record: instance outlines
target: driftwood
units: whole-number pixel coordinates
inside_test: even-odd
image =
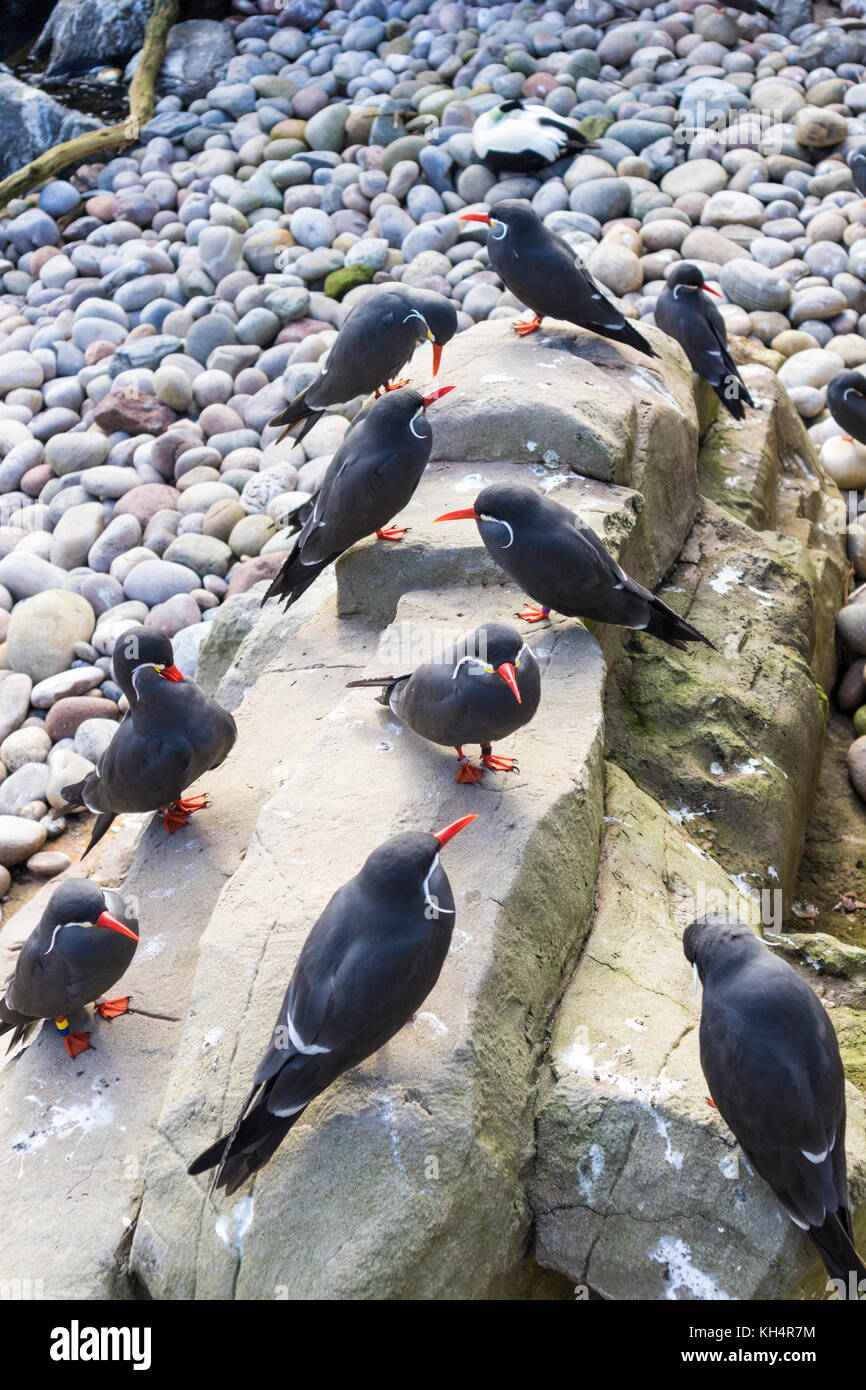
[[[123,123],[86,132],[53,147],[0,182],[0,212],[15,198],[21,196],[69,166],[85,161],[101,151],[134,144],[138,140],[142,126],[153,116],[155,82],[164,57],[168,32],[178,16],[178,0],[154,0],[154,6],[147,24],[140,60],[129,87],[129,115]]]

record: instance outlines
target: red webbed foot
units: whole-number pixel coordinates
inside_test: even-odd
[[[461,747],[456,747],[459,762],[455,780],[459,783],[473,784],[479,782],[483,776],[483,768],[471,763],[464,754]]]
[[[72,1059],[91,1047],[89,1032],[73,1032],[69,1030],[68,1020],[64,1017],[55,1018],[55,1024],[63,1039],[63,1044],[68,1056]]]
[[[547,618],[551,610],[548,607],[531,604],[528,604],[515,615],[530,623],[538,622]]]
[[[130,995],[111,999],[101,999],[96,1001],[94,1006],[98,1014],[105,1019],[111,1019],[122,1015],[128,1012]]]
[[[189,816],[194,812],[207,806],[207,795],[203,793],[189,798],[179,798],[168,807],[159,808],[167,833],[172,834],[179,829],[188,824]]]
[[[391,541],[400,541],[409,528],[403,527],[386,526],[377,530],[375,534],[379,539]]]
[[[517,334],[522,337],[537,331],[542,326],[542,318],[536,315],[531,319],[520,319],[513,322],[512,327]]]
[[[389,392],[395,390],[401,389],[409,384],[409,378],[403,378],[392,383],[388,383],[382,388],[383,392]]]
[[[493,754],[490,745],[482,746],[482,765],[492,771],[508,771],[519,772],[519,768],[516,759],[498,756]]]

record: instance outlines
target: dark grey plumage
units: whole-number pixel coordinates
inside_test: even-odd
[[[324,569],[353,544],[383,528],[409,502],[429,461],[433,434],[425,412],[425,399],[418,392],[405,388],[384,395],[356,417],[330,463],[312,508],[304,523],[295,546],[267,590],[262,603],[273,597],[285,600],[286,609],[300,597]]]
[[[379,700],[416,733],[435,743],[456,748],[462,760],[462,746],[480,744],[483,750],[527,724],[534,717],[540,701],[541,683],[537,660],[516,629],[508,623],[491,621],[474,630],[431,662],[425,663],[409,675],[349,681],[348,687],[383,686]],[[489,751],[483,757],[489,770],[513,770],[505,766],[511,759],[495,759]],[[479,780],[476,776],[462,775],[458,769],[458,780]]]
[[[299,422],[306,422],[296,438],[299,442],[327,409],[384,388],[396,377],[421,343],[430,340],[434,348],[433,377],[437,374],[442,348],[457,331],[456,311],[452,302],[436,292],[399,285],[395,282],[372,292],[349,312],[327,357],[314,381],[269,422],[273,425],[285,425],[281,439]]]
[[[866,444],[866,380],[861,373],[852,370],[839,373],[830,380],[827,387],[827,406],[832,417],[846,432],[851,438],[862,444]]]
[[[61,789],[69,807],[82,807],[99,813],[85,855],[99,841],[119,813],[161,810],[181,801],[183,791],[206,772],[222,764],[238,734],[233,717],[174,667],[171,640],[153,629],[135,625],[117,639],[112,659],[115,677],[131,706],[94,770],[80,782]]]
[[[54,890],[37,926],[21,947],[13,974],[0,1000],[0,1035],[13,1030],[12,1047],[26,1038],[40,1019],[65,1019],[99,998],[119,980],[130,964],[138,944],[138,923],[131,901],[115,890],[105,889],[88,879],[67,879]]]
[[[866,147],[861,146],[851,152],[847,159],[848,166],[853,178],[856,189],[862,196],[866,198]]]
[[[859,1280],[866,1270],[854,1247],[848,1196],[845,1144],[846,1113],[844,1072],[834,1028],[820,1001],[790,965],[773,954],[748,926],[732,915],[717,913],[698,919],[686,929],[682,943],[687,960],[694,963],[703,986],[700,1032],[701,1063],[715,1105],[741,1145],[749,1162],[771,1187],[788,1214],[813,1240],[831,1277],[845,1281],[853,1270]]]
[[[217,1166],[214,1186],[231,1194],[268,1161],[305,1108],[343,1073],[377,1051],[408,1022],[435,985],[449,949],[455,918],[454,897],[438,855],[444,843],[476,817],[469,815],[438,833],[408,832],[391,837],[370,855],[358,874],[336,892],[313,927],[301,951],[266,1052],[254,1075],[252,1086],[232,1132],[216,1141],[188,1167],[192,1175]]]
[[[758,0],[736,0],[736,3],[727,3],[727,1],[722,8],[752,15],[759,14],[771,20],[775,19],[775,13],[773,8],[763,4]]]
[[[687,641],[700,641],[711,647],[713,643],[655,596],[625,573],[592,530],[567,508],[530,487],[518,485],[490,485],[479,493],[472,508],[448,514],[436,520],[475,519],[483,543],[501,568],[535,601],[562,614],[641,630],[683,650]]]
[[[461,214],[462,220],[489,221],[487,247],[490,263],[508,289],[540,319],[547,317],[563,319],[613,341],[629,346],[651,357],[657,356],[652,348],[626,317],[605,295],[588,272],[578,264],[574,253],[565,241],[546,228],[529,203],[521,200],[504,200],[492,206],[488,214]],[[528,324],[520,326],[519,332],[533,331]]]
[[[694,372],[708,382],[721,402],[734,418],[743,419],[745,414],[743,403],[754,404],[730,352],[724,320],[718,310],[704,294],[704,279],[697,266],[684,261],[674,267],[656,304],[655,313],[656,325],[681,344]]]

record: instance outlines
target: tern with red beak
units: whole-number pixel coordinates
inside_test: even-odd
[[[754,404],[730,352],[724,320],[717,309],[702,292],[720,296],[706,284],[697,265],[685,262],[674,265],[668,277],[665,287],[656,304],[655,313],[656,325],[682,346],[695,373],[706,381],[732,416],[739,420],[745,417],[744,403]]]
[[[261,601],[274,597],[285,600],[287,610],[340,554],[365,537],[374,534],[385,540],[400,540],[406,529],[389,527],[387,523],[408,504],[430,459],[433,435],[426,408],[455,388],[446,385],[423,395],[407,388],[382,396],[355,419],[330,463],[312,509],[301,530],[296,544]]]
[[[349,687],[384,686],[379,700],[415,732],[434,743],[455,747],[458,759],[457,782],[477,783],[485,771],[520,771],[515,759],[494,756],[491,743],[509,736],[533,718],[540,702],[540,675],[537,660],[513,625],[491,621],[467,635],[437,661],[426,663],[408,675],[348,682]],[[464,753],[464,745],[481,745],[481,766],[472,764]]]
[[[188,1167],[192,1175],[217,1167],[213,1185],[230,1195],[267,1162],[310,1103],[345,1072],[376,1052],[408,1023],[435,986],[450,946],[455,920],[455,899],[439,857],[444,845],[478,817],[470,813],[435,833],[413,831],[394,835],[372,852],[358,873],[334,894],[304,943],[273,1030],[269,1047],[254,1075],[251,1088],[232,1132],[216,1141]]]
[[[433,378],[438,374],[443,348],[457,331],[456,310],[450,300],[435,292],[402,286],[395,283],[369,294],[349,312],[317,376],[270,424],[285,426],[280,440],[298,423],[305,422],[295,440],[300,441],[327,409],[366,395],[392,390],[406,382],[392,383],[419,345],[429,340],[433,350]]]
[[[473,506],[436,517],[437,522],[465,519],[475,520],[484,545],[500,567],[542,607],[528,606],[517,615],[533,623],[547,617],[552,608],[562,614],[645,631],[685,651],[687,641],[699,641],[713,647],[711,642],[642,585],[631,579],[612,557],[600,539],[570,510],[527,485],[490,485],[479,493]]]
[[[510,292],[533,312],[532,320],[518,320],[513,326],[522,337],[540,328],[544,317],[563,319],[613,341],[627,345],[651,357],[656,356],[652,348],[626,317],[604,294],[588,272],[577,262],[575,254],[565,241],[547,228],[527,201],[504,200],[493,205],[488,213],[463,213],[460,220],[480,222],[489,226],[487,247],[490,264]]]
[[[14,1030],[10,1048],[27,1039],[40,1020],[53,1019],[71,1059],[91,1046],[88,1032],[70,1032],[69,1017],[93,1002],[103,1018],[113,1018],[127,1011],[129,997],[105,999],[103,994],[123,976],[131,962],[139,942],[138,925],[131,901],[115,890],[104,889],[90,880],[70,879],[60,884],[53,892],[38,924],[20,949],[14,972],[0,1001],[0,1034]]]
[[[170,639],[151,628],[136,625],[119,636],[112,657],[115,678],[129,701],[129,710],[95,768],[82,782],[62,788],[68,807],[84,807],[98,814],[85,856],[103,836],[119,813],[159,811],[169,834],[186,824],[191,813],[207,805],[204,793],[184,800],[182,792],[206,772],[220,766],[236,740],[235,719],[175,666]]]

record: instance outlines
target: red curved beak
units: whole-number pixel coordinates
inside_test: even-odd
[[[438,372],[440,366],[443,349],[442,346],[434,342],[432,345],[433,359],[433,377],[435,378]]]
[[[478,818],[477,814],[473,813],[462,817],[438,832],[434,832],[435,836],[439,842],[441,847],[458,834],[472,822]]]
[[[519,690],[517,682],[515,669],[512,663],[504,663],[498,668],[496,668],[496,674],[502,678],[508,686],[514,695],[518,703],[522,703],[522,699]]]
[[[165,679],[174,682],[181,682],[184,678],[180,670],[174,665],[170,665],[162,668],[159,672],[160,676]]]
[[[446,513],[434,519],[434,522],[438,522],[461,519],[478,519],[478,518],[473,506],[469,508],[458,510]]]
[[[704,282],[701,287],[704,291],[717,297],[722,298],[723,296],[717,291],[713,289]]]
[[[477,222],[489,225],[490,221],[489,215],[480,213],[469,213],[467,214],[461,214],[459,220],[464,220]]]
[[[107,911],[103,911],[96,920],[96,925],[102,927],[112,930],[130,938],[137,942],[141,939],[138,936]]]
[[[436,388],[423,396],[424,407],[425,409],[433,403],[453,390],[456,389],[454,385],[450,385]],[[441,354],[442,348],[437,349]],[[437,350],[434,347],[434,355]]]

